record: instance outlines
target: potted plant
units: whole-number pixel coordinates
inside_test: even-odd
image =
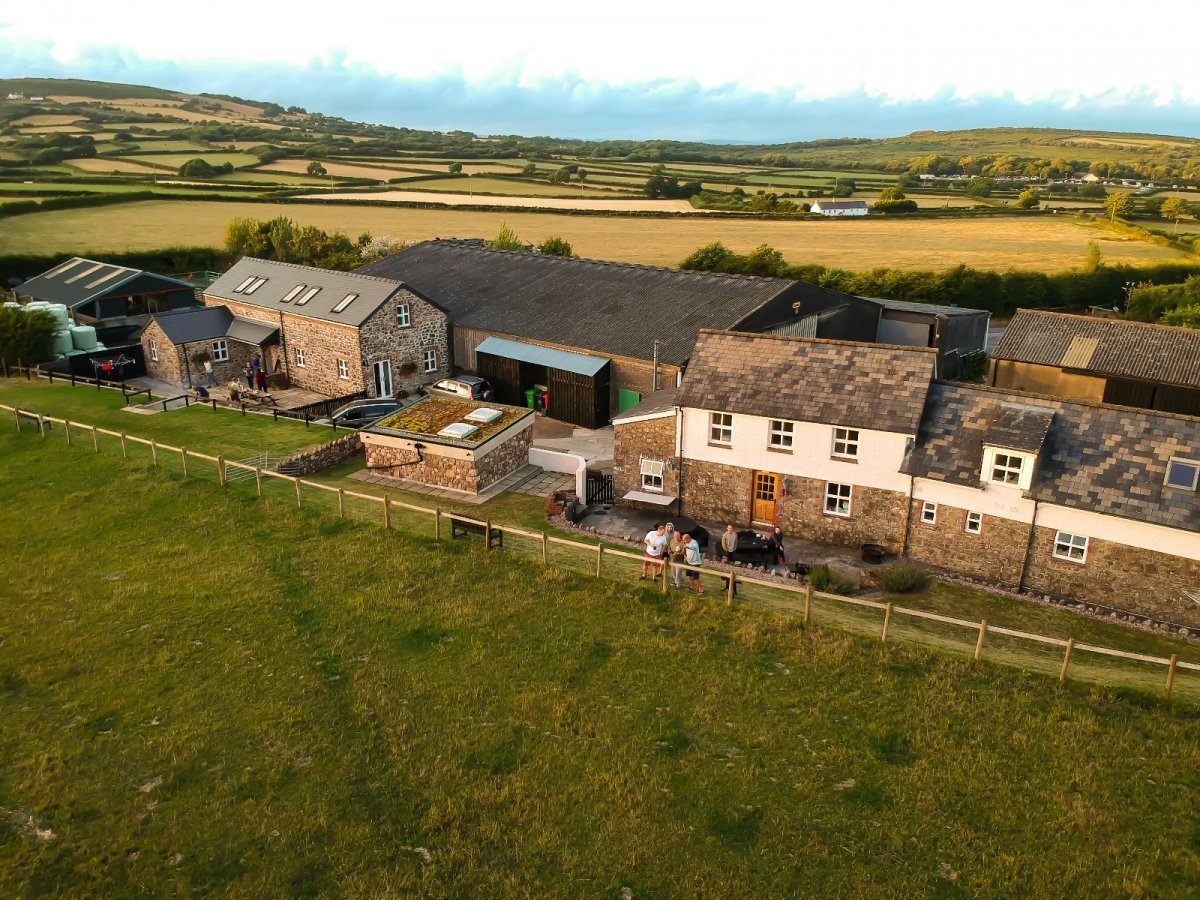
[[[416,373],[417,369],[417,364],[411,360],[404,360],[400,366],[400,372],[402,376],[410,376]]]

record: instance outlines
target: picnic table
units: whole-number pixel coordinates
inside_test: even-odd
[[[276,397],[268,392],[252,391],[247,390],[239,392],[239,400],[244,403],[252,403],[261,406],[267,405],[278,406],[278,401]]]

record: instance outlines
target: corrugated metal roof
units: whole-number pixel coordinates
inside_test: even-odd
[[[142,292],[171,291],[183,289],[192,290],[194,286],[183,281],[154,273],[79,257],[74,257],[16,287],[17,294],[48,302],[64,304],[73,307],[110,294],[119,293],[118,288],[139,277],[151,280],[149,285],[144,286]]]
[[[993,358],[1044,365],[1077,369],[1100,375],[1200,388],[1200,330],[1170,327],[1122,320],[1024,310],[1020,310],[1012,320],[993,352]],[[1085,352],[1094,340],[1094,351],[1085,359]]]
[[[248,257],[244,257],[203,291],[206,296],[317,319],[358,327],[403,286],[396,280]],[[239,290],[244,285],[252,294]],[[261,279],[263,283],[255,289],[254,284]],[[346,304],[349,295],[356,295]]]
[[[782,291],[815,292],[841,296],[821,288],[780,279],[708,273],[489,249],[470,241],[442,240],[421,243],[357,271],[394,278],[436,301],[458,325],[595,351],[601,354],[651,360],[655,338],[660,341],[660,362],[676,365],[686,363],[701,328],[732,328]]]
[[[485,353],[566,371],[590,377],[600,371],[610,360],[537,345],[490,336],[476,347],[475,353]]]
[[[922,348],[905,348],[794,337],[763,336],[738,333],[702,331],[678,392],[677,406],[915,435],[934,370],[936,351]]]

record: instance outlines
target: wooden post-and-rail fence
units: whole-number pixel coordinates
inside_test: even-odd
[[[159,467],[159,452],[179,455],[183,477],[204,473],[204,467],[189,466],[189,461],[202,460],[212,465],[219,486],[228,486],[227,471],[244,470],[255,479],[257,496],[262,496],[263,478],[292,482],[297,508],[304,508],[305,489],[336,495],[338,516],[346,516],[346,498],[380,506],[380,523],[386,530],[393,527],[393,509],[400,509],[430,517],[434,541],[442,541],[442,518],[449,517],[456,526],[480,533],[485,554],[493,549],[492,535],[521,537],[532,543],[531,556],[548,566],[559,557],[555,546],[595,560],[588,570],[597,577],[606,577],[606,562],[632,561],[641,564],[644,555],[598,543],[584,542],[458,513],[399,501],[386,494],[382,496],[353,491],[262,468],[124,433],[0,404],[0,408],[13,414],[18,432],[26,424],[37,429],[43,439],[54,424],[63,426],[64,446],[70,446],[72,428],[91,436],[93,452],[100,452],[100,435],[118,439],[125,459],[129,458],[127,441],[150,448],[154,465]],[[1080,652],[1165,667],[1164,697],[1170,699],[1179,670],[1200,672],[1200,664],[1179,659],[1177,654],[1167,658],[1124,651],[1002,627],[984,620],[973,621],[873,600],[814,591],[810,583],[801,586],[755,578],[734,571],[703,566],[684,566],[721,583],[727,603],[732,603],[738,585],[800,595],[803,599],[803,623],[812,623],[813,599],[875,610],[883,614],[879,641],[887,643],[896,616],[953,626],[972,633],[974,661],[983,659],[986,637],[999,635],[1061,649],[1064,653],[1058,675],[1060,682],[1067,679],[1074,656]],[[671,562],[665,558],[660,575],[663,593],[667,593]],[[610,568],[608,578],[621,577]]]

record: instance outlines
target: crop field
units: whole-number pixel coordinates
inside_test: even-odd
[[[0,895],[410,896],[839,896],[864,892],[892,896],[1185,896],[1200,879],[1200,835],[1194,818],[1200,759],[1195,708],[1079,685],[824,630],[763,612],[649,592],[453,542],[410,537],[196,479],[184,480],[85,446],[50,451],[34,434],[0,431],[0,542],[6,547],[5,618],[0,627]],[[128,527],[131,519],[170,527]]]
[[[576,184],[551,184],[547,182],[496,178],[485,176],[473,176],[468,178],[415,180],[389,186],[390,191],[419,191],[452,194],[479,193],[501,195],[571,198],[578,197],[610,197],[631,193],[617,188],[608,189]]]
[[[101,157],[92,157],[64,161],[64,165],[84,172],[105,174],[115,172],[122,173],[151,174],[153,170],[149,162],[155,157],[127,158],[118,159]]]
[[[372,165],[333,161],[320,161],[328,174],[337,177],[374,179],[385,181],[389,179],[404,176],[404,172],[398,169]],[[307,159],[280,159],[262,166],[257,171],[266,174],[276,172],[304,174],[312,161]]]
[[[502,222],[510,224],[524,240],[535,242],[556,234],[572,242],[577,254],[597,258],[657,265],[675,265],[697,247],[717,239],[740,253],[767,242],[795,263],[818,263],[859,270],[877,266],[941,269],[963,263],[989,269],[1022,268],[1056,272],[1082,265],[1088,240],[1098,240],[1107,261],[1137,264],[1184,258],[1178,251],[1119,236],[1067,217],[1001,218],[958,220],[775,221],[697,216],[671,219],[575,216],[516,211],[450,210],[318,205],[167,201],[147,201],[111,207],[44,212],[9,218],[0,234],[0,253],[65,253],[140,250],[180,244],[220,245],[229,218],[285,215],[303,223],[356,235],[364,231],[411,241],[450,236],[495,236]],[[423,195],[401,193],[401,198],[416,199]],[[607,201],[640,204],[646,201]]]
[[[141,162],[160,168],[177,169],[190,160],[199,158],[213,166],[220,166],[228,162],[236,167],[257,166],[260,161],[257,157],[247,153],[220,151],[149,154],[133,157],[121,157],[128,161]]]
[[[61,124],[57,125],[46,125],[21,127],[17,131],[23,135],[46,134],[73,134],[84,133],[89,130],[82,126],[67,124]]]
[[[81,120],[81,116],[70,114],[35,114],[11,120],[10,124],[20,127],[69,125]]]

